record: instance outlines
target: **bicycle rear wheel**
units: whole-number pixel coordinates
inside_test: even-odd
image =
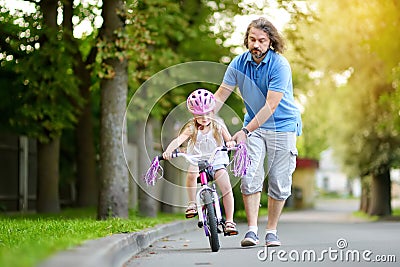
[[[209,235],[208,236],[212,252],[216,252],[218,251],[220,247],[218,233],[217,223],[217,219],[215,214],[214,205],[212,198],[212,192],[207,190],[203,193],[203,194],[205,206],[206,206],[206,220],[205,227],[207,227]]]

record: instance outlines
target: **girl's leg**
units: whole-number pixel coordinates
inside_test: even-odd
[[[196,200],[197,181],[198,173],[198,168],[194,166],[190,166],[188,169],[186,183],[187,191],[189,202],[195,202]]]
[[[215,172],[215,179],[218,186],[222,194],[223,203],[225,211],[226,221],[233,222],[234,206],[234,199],[231,184],[229,178],[229,176],[226,170],[227,169],[220,169]]]
[[[195,168],[191,166],[188,170],[187,175],[186,183],[188,198],[188,204],[185,213],[185,217],[188,218],[192,218],[197,215],[196,194],[197,184],[197,180],[198,172]]]

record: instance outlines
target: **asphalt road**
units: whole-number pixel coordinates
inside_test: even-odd
[[[290,265],[301,266],[376,266],[400,266],[400,221],[392,221],[368,222],[351,217],[351,212],[357,210],[357,201],[325,201],[319,203],[316,209],[304,211],[288,212],[282,214],[279,226],[278,233],[282,243],[281,247],[266,249],[263,244],[265,231],[266,218],[261,218],[259,224],[260,245],[249,248],[240,248],[240,242],[248,227],[244,224],[238,224],[239,235],[234,237],[226,237],[220,235],[221,249],[217,252],[211,252],[208,241],[201,228],[171,236],[157,242],[147,249],[133,257],[122,266],[126,267],[144,266],[171,266],[176,267],[185,266],[224,266],[228,267],[239,266],[247,267],[260,266],[286,266]],[[194,225],[197,220],[193,220]]]

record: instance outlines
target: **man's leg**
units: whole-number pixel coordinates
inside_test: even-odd
[[[266,230],[266,246],[280,246],[281,244],[277,235],[277,228],[279,219],[284,206],[285,200],[291,193],[292,175],[295,169],[297,152],[296,145],[296,138],[295,133],[276,133],[268,138],[267,142],[268,160],[268,220]]]
[[[241,180],[241,192],[243,197],[244,205],[248,223],[248,229],[243,240],[241,242],[241,246],[253,246],[259,243],[258,234],[258,215],[260,202],[261,192],[263,188],[264,174],[264,161],[266,150],[266,146],[263,137],[265,131],[258,129],[248,137],[247,142],[248,153],[251,163],[245,176]]]
[[[268,247],[275,246],[280,246],[281,244],[277,235],[277,229],[278,223],[282,210],[284,206],[285,200],[279,200],[275,199],[270,196],[268,198],[268,217],[265,242]]]
[[[283,200],[277,200],[269,196],[268,199],[268,215],[267,230],[276,230],[278,224],[279,218],[283,209],[285,201]]]
[[[248,195],[242,194],[243,198],[244,206],[246,214],[248,226],[257,226],[258,219],[259,207],[261,194],[262,193],[258,192],[253,194]]]
[[[244,206],[246,214],[248,225],[248,231],[245,236],[243,240],[241,242],[241,246],[245,247],[248,246],[253,246],[258,244],[259,243],[258,234],[258,216],[261,193],[260,192],[256,192],[256,193],[245,195],[247,194],[242,194],[243,198]]]

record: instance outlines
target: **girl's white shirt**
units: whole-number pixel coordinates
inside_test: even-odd
[[[204,155],[203,159],[209,159],[210,155],[218,145],[214,137],[214,129],[210,129],[207,133],[204,133],[199,130],[197,134],[197,140],[194,145],[191,139],[188,142],[187,153],[193,155]],[[225,165],[229,164],[229,158],[227,152],[219,151],[216,155],[212,165],[226,164]],[[221,140],[223,140],[221,132],[220,134],[221,136]]]

